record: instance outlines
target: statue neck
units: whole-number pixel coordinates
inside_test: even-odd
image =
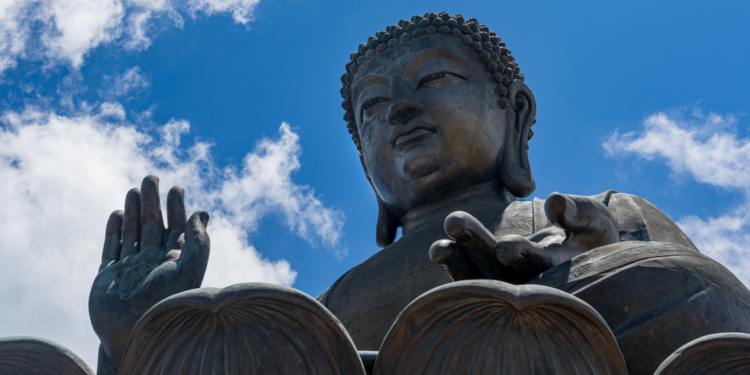
[[[451,213],[457,211],[464,211],[472,214],[474,209],[489,210],[496,210],[498,216],[516,198],[496,182],[492,181],[464,189],[439,199],[417,207],[409,212],[401,218],[404,236],[418,231],[424,228],[438,225],[442,228],[444,219]]]

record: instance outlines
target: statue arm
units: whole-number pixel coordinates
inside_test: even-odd
[[[695,246],[678,226],[663,212],[641,197],[610,191],[587,197],[554,193],[546,200],[536,199],[530,204],[532,228],[530,236],[511,235],[497,236],[488,230],[475,218],[465,212],[456,212],[447,217],[445,223],[446,233],[453,239],[436,241],[430,249],[430,257],[436,263],[442,266],[453,280],[491,278],[513,283],[522,283],[555,266],[587,251],[621,241],[652,241],[678,244],[697,251]]]
[[[117,367],[107,358],[106,354],[102,345],[100,344],[98,357],[98,361],[96,375],[117,375],[118,371]]]
[[[689,238],[669,216],[645,199],[635,195],[618,192],[613,189],[588,198],[603,201],[615,218],[621,241],[652,241],[677,244],[693,249],[698,250]],[[545,199],[534,198],[531,211],[533,225],[531,237],[544,235],[544,230],[554,225],[547,220],[544,209]]]
[[[608,207],[616,219],[621,241],[653,241],[677,244],[692,249],[698,250],[685,233],[666,214],[642,197],[623,193],[613,193],[608,201]]]
[[[92,325],[101,343],[99,355],[99,371],[106,374],[115,373],[121,364],[122,356],[132,329],[147,310],[165,298],[183,291],[200,287],[207,265],[210,249],[210,240],[206,231],[209,218],[207,212],[199,211],[187,218],[184,201],[184,189],[174,186],[167,195],[167,225],[165,227],[161,208],[158,177],[149,176],[144,179],[140,189],[134,188],[126,195],[124,211],[119,210],[112,213],[107,225],[105,239],[99,271],[92,286],[89,298],[89,313]]]

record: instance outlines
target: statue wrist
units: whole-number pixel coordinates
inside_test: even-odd
[[[97,375],[117,375],[118,371],[117,367],[112,363],[106,355],[105,351],[102,345],[100,343],[98,358],[97,371]]]

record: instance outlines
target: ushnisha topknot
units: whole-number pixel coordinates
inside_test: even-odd
[[[361,159],[362,153],[354,113],[351,94],[351,86],[353,74],[369,60],[390,48],[394,48],[413,39],[428,35],[439,34],[460,39],[461,43],[474,51],[478,58],[485,62],[492,79],[497,83],[497,91],[500,97],[499,104],[504,110],[509,105],[507,85],[514,80],[524,80],[524,76],[520,72],[519,68],[511,52],[496,34],[490,31],[486,25],[480,25],[475,18],[465,20],[463,16],[459,14],[452,17],[445,11],[439,14],[427,13],[423,16],[415,15],[410,20],[402,20],[396,25],[388,26],[385,31],[380,31],[374,36],[369,37],[366,44],[360,44],[358,50],[350,54],[350,61],[346,65],[346,72],[341,77],[342,87],[340,92],[343,99],[342,106],[345,111],[344,119]],[[534,134],[530,132],[529,139]]]

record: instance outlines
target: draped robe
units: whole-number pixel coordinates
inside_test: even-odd
[[[623,243],[617,246],[592,250],[575,258],[573,269],[570,262],[560,264],[529,282],[554,287],[583,299],[600,313],[615,335],[631,374],[650,374],[675,350],[689,341],[708,334],[723,332],[750,332],[750,292],[729,270],[701,253],[679,227],[665,214],[643,198],[610,190],[594,197],[603,201],[615,217]],[[441,268],[431,263],[428,253],[430,243],[446,236],[441,226],[425,228],[403,237],[342,276],[318,298],[344,325],[359,350],[378,350],[383,339],[401,311],[415,298],[431,289],[452,281]],[[529,236],[551,225],[544,212],[544,200],[536,198],[529,201],[519,200],[512,202],[500,215],[480,205],[460,208],[472,214],[498,237],[510,234]]]

